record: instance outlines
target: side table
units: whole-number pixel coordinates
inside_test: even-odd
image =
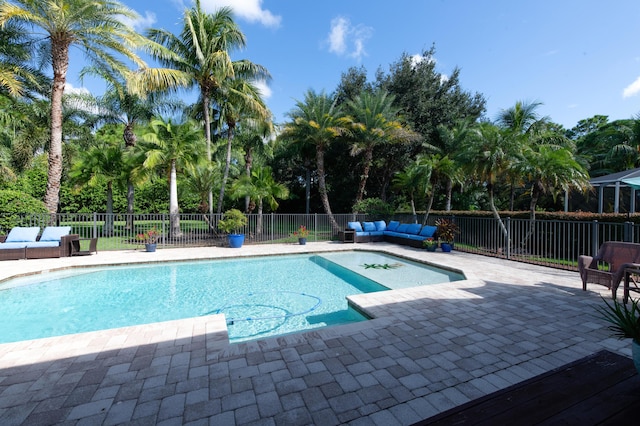
[[[351,229],[346,229],[343,231],[339,231],[339,239],[344,243],[355,243],[355,231]]]
[[[640,276],[640,264],[631,264],[625,268],[624,273],[624,281],[623,298],[623,302],[626,304],[629,298],[630,291],[640,293],[640,287],[638,287],[638,282],[632,276]]]

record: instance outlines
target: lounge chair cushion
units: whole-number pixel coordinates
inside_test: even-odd
[[[387,227],[386,226],[386,231],[397,231],[398,225],[399,227],[400,223],[399,221],[390,221]]]
[[[425,225],[420,232],[419,235],[429,238],[433,237],[437,229],[437,227],[435,226]]]
[[[356,221],[357,222],[348,222],[347,224],[347,228],[355,230],[357,232],[361,232],[363,231],[361,223]]]
[[[71,230],[71,226],[47,226],[43,231],[39,241],[53,241],[60,242],[62,236],[69,234]]]
[[[363,229],[365,232],[369,232],[376,231],[376,227],[374,223],[372,222],[364,222],[363,225]]]
[[[421,227],[421,225],[417,223],[413,224],[411,224],[407,227],[406,232],[407,234],[411,234],[415,235],[419,234]]]
[[[7,236],[5,243],[16,242],[35,242],[40,229],[39,227],[13,227]]]
[[[60,246],[60,242],[59,240],[57,241],[43,241],[29,242],[25,243],[27,248],[35,248],[54,247],[58,247]]]
[[[28,243],[24,242],[8,242],[10,243],[4,242],[6,243],[0,243],[0,249],[24,249]]]
[[[374,222],[376,229],[376,231],[385,231],[386,229],[386,223],[384,220],[380,220]]]

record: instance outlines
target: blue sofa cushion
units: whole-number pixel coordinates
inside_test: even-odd
[[[414,224],[410,224],[407,229],[406,232],[406,233],[415,235],[419,234],[421,227],[421,225],[416,223]]]
[[[386,229],[386,224],[384,220],[380,220],[374,222],[376,229],[376,231],[385,231]]]
[[[407,237],[408,234],[404,233],[400,233],[393,231],[392,231],[387,230],[383,232],[384,235],[396,237]]]
[[[396,221],[390,221],[388,225],[385,230],[386,231],[396,231],[398,226],[400,225],[400,222]]]
[[[419,235],[411,234],[407,234],[406,233],[405,238],[413,240],[421,241],[426,239],[428,237],[426,237]]]
[[[69,234],[71,230],[71,226],[47,226],[43,231],[39,241],[53,241],[60,242],[62,236]]]
[[[372,222],[365,222],[364,221],[363,226],[364,231],[369,232],[376,231],[376,227],[374,223]]]
[[[35,242],[40,229],[39,227],[14,227],[9,233],[5,241],[6,243],[13,242]]]
[[[0,249],[22,249],[26,247],[27,243],[25,242],[8,242],[10,243],[4,242],[6,243],[0,243]]]
[[[398,233],[407,233],[407,230],[409,226],[409,224],[400,224],[394,231]]]
[[[419,235],[429,238],[433,237],[437,229],[437,227],[435,226],[425,225],[420,232]]]
[[[384,231],[372,231],[367,233],[371,236],[380,236],[384,235]]]
[[[362,232],[363,230],[360,222],[355,221],[357,222],[348,222],[346,227],[354,230],[357,232]]]

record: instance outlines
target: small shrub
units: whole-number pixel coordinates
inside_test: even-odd
[[[13,227],[23,225],[21,216],[28,214],[40,214],[49,212],[43,202],[36,199],[21,191],[7,190],[0,190],[0,216],[0,234],[7,234]]]

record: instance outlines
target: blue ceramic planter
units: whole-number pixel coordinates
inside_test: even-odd
[[[245,236],[244,234],[231,234],[228,236],[229,246],[232,248],[241,248],[244,242]]]

